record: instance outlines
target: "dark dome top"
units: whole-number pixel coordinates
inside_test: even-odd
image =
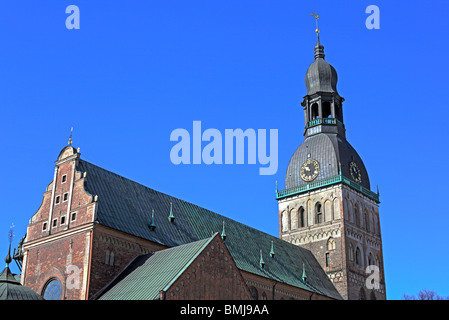
[[[353,147],[346,140],[339,137],[335,134],[328,134],[320,133],[306,138],[302,144],[297,148],[290,161],[287,170],[285,180],[285,188],[287,189],[304,185],[311,183],[302,180],[300,173],[301,167],[306,160],[311,159],[317,160],[320,167],[318,176],[311,182],[333,177],[339,175],[339,163],[341,163],[341,171],[342,175],[354,181],[351,175],[350,170],[350,163],[354,162],[360,170],[361,176],[361,180],[359,184],[370,190],[370,184],[368,174],[363,161]]]
[[[0,300],[45,300],[41,296],[28,287],[22,286],[18,280],[14,276],[7,265],[6,268],[1,272],[0,277]]]
[[[307,94],[311,95],[317,92],[337,92],[336,85],[337,87],[337,72],[328,62],[324,60],[324,47],[318,43],[315,47],[315,60],[309,67],[306,74],[305,79],[305,83],[307,90]]]

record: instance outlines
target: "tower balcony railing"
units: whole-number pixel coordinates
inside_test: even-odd
[[[322,124],[334,125],[338,125],[342,127],[344,127],[343,123],[337,119],[335,118],[318,118],[320,119],[315,119],[307,123],[307,128],[308,128]]]
[[[345,177],[341,175],[337,175],[332,177],[312,182],[308,184],[301,186],[295,187],[280,191],[276,190],[276,199],[279,200],[286,197],[314,190],[319,188],[336,184],[343,183],[356,190],[380,204],[379,197],[379,193],[375,193],[372,191]]]

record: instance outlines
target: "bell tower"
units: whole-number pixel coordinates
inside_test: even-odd
[[[360,156],[347,140],[343,117],[343,99],[337,91],[337,71],[325,60],[324,47],[320,42],[319,31],[317,27],[317,43],[314,49],[314,60],[307,70],[305,81],[307,92],[302,103],[305,121],[304,132],[304,140],[292,156],[287,169],[285,180],[285,190],[276,190],[279,209],[279,234],[282,239],[311,250],[343,298],[352,300],[363,299],[386,299],[381,233],[379,219],[379,193],[371,191],[368,173]]]

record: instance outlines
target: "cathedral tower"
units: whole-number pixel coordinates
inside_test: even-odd
[[[317,28],[317,44],[314,49],[314,61],[308,68],[305,79],[307,93],[302,103],[305,122],[304,141],[297,149],[293,155],[288,166],[285,179],[285,190],[277,192],[279,211],[280,238],[311,250],[343,298],[352,300],[357,299],[386,299],[381,235],[379,220],[379,192],[375,193],[370,190],[370,183],[367,171],[361,158],[347,140],[343,118],[343,106],[344,98],[340,96],[337,90],[337,71],[325,60],[324,48],[319,39],[319,32]]]

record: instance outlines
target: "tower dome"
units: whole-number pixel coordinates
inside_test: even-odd
[[[309,159],[315,160],[319,167],[317,176],[312,181],[318,181],[332,178],[340,175],[350,178],[366,189],[370,189],[370,183],[368,173],[362,160],[356,151],[347,140],[342,139],[335,134],[317,134],[307,138],[297,149],[290,160],[287,170],[285,180],[285,188],[288,189],[305,185],[311,182],[303,180],[301,173],[301,169]]]
[[[299,146],[291,158],[287,170],[285,178],[285,186],[287,193],[318,187],[332,183],[342,182],[351,184],[352,187],[363,189],[371,195],[368,173],[362,160],[356,151],[346,139],[346,131],[343,121],[343,99],[337,91],[337,72],[324,58],[324,47],[320,44],[319,35],[317,29],[317,43],[314,49],[314,55],[315,61],[309,66],[305,78],[307,93],[302,104],[304,111],[305,126],[304,133],[305,138],[303,143]]]
[[[312,95],[318,92],[337,93],[337,79],[338,81],[337,73],[333,66],[327,62],[324,58],[324,47],[320,43],[318,37],[318,42],[315,48],[315,60],[309,67],[306,74],[305,79],[305,83],[307,90],[307,95]]]

